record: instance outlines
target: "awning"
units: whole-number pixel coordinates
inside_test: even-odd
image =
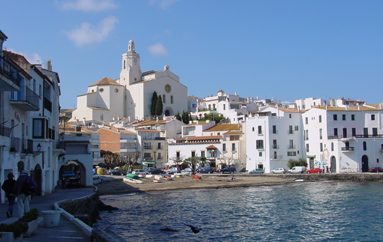
[[[315,155],[311,155],[313,156],[308,155],[305,157],[310,158],[315,158],[317,156]]]
[[[157,162],[153,161],[142,161],[142,163],[147,164],[154,164]]]

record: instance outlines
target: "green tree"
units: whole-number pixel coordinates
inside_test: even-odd
[[[216,122],[216,124],[221,123],[219,122],[223,119],[225,119],[223,115],[221,114],[214,113],[210,113],[208,114],[207,114],[203,117],[201,119],[202,121],[211,120]]]
[[[163,105],[161,95],[159,95],[157,99],[156,105],[155,108],[155,115],[160,116],[162,115],[163,111]]]
[[[190,157],[186,159],[185,160],[186,163],[190,166],[191,166],[192,170],[192,173],[195,173],[196,171],[196,167],[199,162],[201,159],[201,157],[200,157],[194,156],[196,157]]]
[[[179,112],[177,112],[177,114],[175,116],[176,119],[180,121],[182,121],[182,118]]]
[[[158,97],[157,98],[157,93],[158,92],[154,91],[152,96],[151,111],[151,115],[154,116],[155,114],[156,108],[156,104]]]
[[[306,160],[307,159],[301,158],[299,160],[295,160],[291,159],[289,160],[287,165],[290,169],[295,166],[303,166],[307,167],[308,164]]]
[[[182,121],[186,124],[190,123],[189,122],[189,116],[187,112],[185,111],[183,111],[182,116]]]

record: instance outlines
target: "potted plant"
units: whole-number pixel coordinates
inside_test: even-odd
[[[0,224],[0,241],[8,242],[15,241],[22,241],[23,237],[23,234],[27,232],[28,228],[29,228],[27,223],[17,221],[11,224]]]
[[[32,209],[28,212],[23,214],[25,215],[17,221],[22,222],[23,222],[27,223],[29,228],[28,229],[24,234],[24,236],[28,237],[30,236],[37,230],[38,226],[38,219],[37,221],[39,214],[38,209],[34,208],[35,209]]]

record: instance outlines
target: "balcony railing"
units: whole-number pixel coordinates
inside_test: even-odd
[[[350,151],[354,151],[354,147],[341,147],[341,151],[345,152]]]
[[[349,137],[347,136],[338,135],[334,136],[328,136],[328,139],[343,139],[348,138],[346,139],[357,138],[383,138],[383,134],[363,134],[359,135],[353,135]]]
[[[3,91],[18,91],[20,88],[20,82],[23,78],[18,70],[19,69],[16,64],[11,61],[8,60],[4,57],[0,56],[0,75],[1,73],[0,82],[0,90]]]
[[[22,86],[19,91],[11,93],[11,98],[10,100],[12,105],[16,106],[26,111],[38,111],[39,109],[39,96],[26,86]]]
[[[12,129],[4,126],[5,125],[0,125],[0,136],[3,136],[10,137],[11,130]]]
[[[296,149],[296,146],[294,145],[290,145],[289,144],[288,149]]]
[[[146,149],[152,149],[152,146],[150,145],[144,145],[143,148]]]
[[[279,149],[279,145],[274,145],[273,144],[272,149]]]

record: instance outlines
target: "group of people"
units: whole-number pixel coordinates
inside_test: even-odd
[[[21,218],[25,213],[30,211],[30,207],[29,204],[32,196],[26,187],[27,183],[32,183],[33,187],[37,187],[36,183],[33,178],[28,175],[28,171],[22,170],[17,180],[14,180],[14,175],[12,172],[7,175],[8,179],[3,182],[2,188],[4,191],[9,203],[8,209],[6,212],[7,217],[10,218],[13,214],[14,206],[17,199],[17,204],[18,216]]]

